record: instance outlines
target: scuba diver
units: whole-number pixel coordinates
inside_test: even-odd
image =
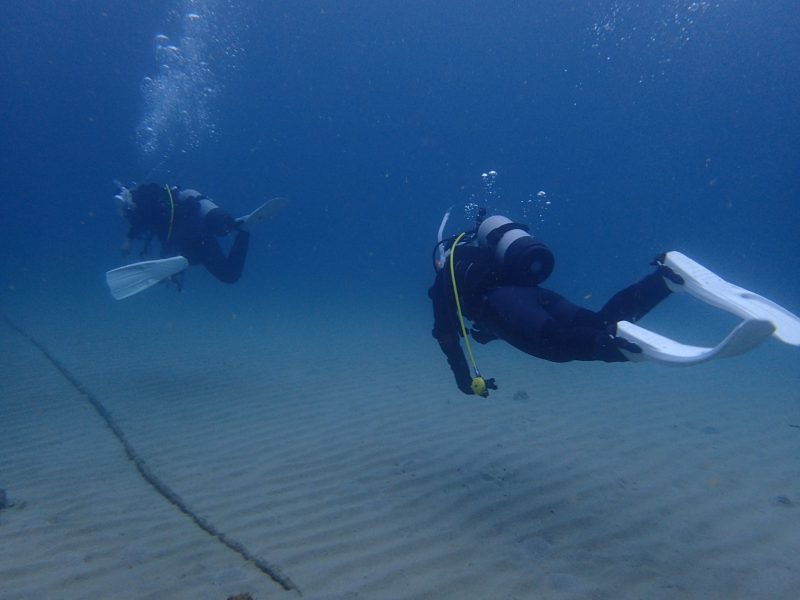
[[[785,309],[760,296],[729,283],[677,251],[656,256],[654,272],[615,294],[598,312],[578,306],[557,293],[541,286],[554,269],[554,257],[548,247],[529,234],[526,226],[500,215],[486,216],[483,208],[478,215],[475,229],[447,239],[441,239],[450,211],[445,216],[439,229],[439,241],[434,250],[435,281],[428,292],[433,304],[434,320],[433,333],[447,359],[459,389],[464,393],[487,397],[490,389],[497,389],[494,378],[481,377],[472,352],[470,337],[481,345],[500,338],[527,354],[553,362],[582,361],[620,362],[649,360],[678,365],[694,364],[716,357],[734,356],[748,351],[772,335],[789,344],[800,345],[800,319]],[[685,291],[713,305],[745,319],[716,347],[708,348],[685,345],[634,324],[675,291]],[[470,369],[461,346],[462,338],[475,374]],[[464,317],[473,322],[468,331]]]
[[[217,279],[226,283],[236,283],[242,274],[249,244],[250,232],[254,224],[273,214],[287,202],[285,198],[274,198],[244,217],[234,218],[206,196],[195,190],[147,182],[130,189],[120,185],[120,191],[115,197],[119,214],[129,222],[129,229],[120,251],[127,256],[135,240],[144,240],[139,258],[147,256],[152,239],[158,239],[164,259],[144,261],[109,271],[105,276],[114,298],[120,299],[130,296],[160,281],[171,280],[181,289],[184,269],[190,265],[202,265]],[[217,238],[236,233],[229,251],[226,256]]]

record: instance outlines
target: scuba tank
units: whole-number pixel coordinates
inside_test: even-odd
[[[482,220],[477,231],[478,245],[492,249],[496,263],[511,280],[524,281],[532,281],[538,285],[548,278],[554,267],[554,256],[547,246],[539,242],[529,234],[527,226],[513,222],[505,216],[493,215]]]

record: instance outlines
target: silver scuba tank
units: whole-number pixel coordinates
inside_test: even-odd
[[[554,256],[546,245],[538,241],[528,233],[526,226],[512,221],[503,215],[494,215],[484,219],[478,228],[477,236],[479,245],[492,249],[496,262],[510,279],[522,282],[530,280],[537,285],[548,278],[554,267]]]

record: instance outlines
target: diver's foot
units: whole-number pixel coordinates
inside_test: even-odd
[[[666,253],[662,253],[657,255],[651,264],[657,267],[658,274],[665,279],[677,285],[684,285],[685,281],[683,277],[676,273],[669,267],[664,264],[666,257]]]
[[[606,362],[617,362],[628,359],[622,351],[634,354],[641,354],[643,351],[640,346],[622,337],[617,336],[609,332],[604,332],[599,334],[595,337],[593,351],[593,360],[600,360]]]
[[[642,349],[639,345],[628,340],[622,337],[615,337],[613,340],[614,345],[620,350],[623,350],[631,353],[638,354],[642,353]]]

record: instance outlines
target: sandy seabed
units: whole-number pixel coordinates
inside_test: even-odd
[[[8,495],[0,516],[0,599],[223,599],[242,593],[254,598],[371,599],[548,599],[797,598],[800,574],[800,350],[772,341],[746,356],[680,370],[649,364],[552,364],[522,356],[498,341],[477,349],[482,370],[502,386],[488,400],[460,395],[430,333],[430,317],[401,298],[317,309],[315,302],[257,306],[194,305],[189,294],[152,304],[156,290],[127,303],[62,301],[57,307],[14,299],[4,305],[11,320],[45,348],[74,380],[70,382],[43,352],[6,322],[0,322],[0,486]],[[144,480],[116,436],[87,399],[87,393],[104,405],[141,461],[196,516],[259,563],[247,559],[204,530]],[[286,590],[257,565],[268,566],[285,578]]]

